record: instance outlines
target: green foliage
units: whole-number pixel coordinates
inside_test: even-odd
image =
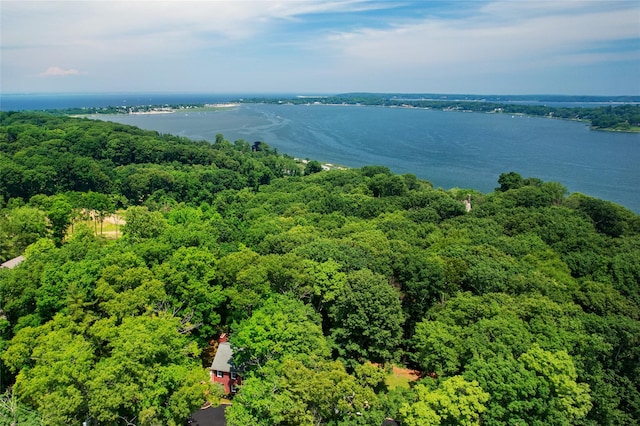
[[[501,188],[488,195],[464,189],[445,191],[410,175],[398,176],[381,166],[306,174],[296,161],[263,143],[229,142],[220,134],[214,143],[198,142],[110,123],[31,113],[0,113],[0,260],[23,254],[26,260],[13,269],[0,269],[0,388],[14,390],[0,400],[1,415],[28,424],[102,423],[179,424],[208,398],[215,404],[220,390],[210,386],[204,367],[210,366],[210,344],[221,332],[229,332],[237,366],[244,368],[244,384],[228,413],[230,424],[297,424],[378,425],[388,416],[409,424],[635,424],[640,416],[640,340],[640,217],[621,207],[576,193],[568,197],[562,184],[506,173],[497,178]],[[385,372],[393,361],[419,370],[424,377],[417,385],[387,386]],[[126,208],[123,238],[108,240],[97,236],[98,224],[117,207]],[[74,223],[78,216],[91,212],[95,221],[90,228]],[[473,210],[466,212],[462,200],[472,193]]]
[[[122,229],[123,235],[133,243],[137,243],[147,239],[157,238],[163,232],[167,225],[165,220],[159,212],[151,212],[145,207],[141,207],[131,206],[125,213],[125,224]]]
[[[308,161],[305,167],[304,173],[305,175],[309,175],[323,171],[322,170],[322,165],[318,161],[312,160]]]
[[[347,284],[337,296],[335,303],[331,306],[330,315],[333,326],[331,336],[336,345],[336,350],[340,357],[348,362],[355,360],[381,362],[396,360],[399,354],[397,349],[402,339],[402,326],[404,321],[398,292],[383,277],[365,269],[351,273],[347,275]]]
[[[184,247],[175,251],[171,257],[154,269],[154,273],[164,285],[170,306],[179,307],[181,316],[185,318],[183,329],[191,331],[193,335],[199,337],[202,345],[216,335],[216,328],[221,320],[218,310],[225,300],[221,286],[214,285],[215,265],[215,256],[205,249],[189,248]]]
[[[423,371],[434,373],[440,376],[445,375],[456,374],[460,368],[459,354],[462,349],[462,342],[460,336],[462,330],[458,326],[450,325],[436,321],[423,321],[417,325],[413,339],[413,345],[415,350],[412,354],[417,365],[419,365]]]
[[[46,238],[51,236],[51,230],[47,223],[47,218],[44,212],[36,208],[24,206],[9,210],[6,214],[0,216],[0,238],[2,241],[0,244],[0,259],[6,260],[17,256],[24,252],[27,246],[35,242],[41,238]]]
[[[503,173],[499,176],[498,181],[500,187],[495,189],[504,192],[513,189],[517,189],[523,186],[524,184],[522,176],[515,172],[511,172],[507,173]]]
[[[558,417],[564,417],[562,423],[570,424],[586,416],[591,408],[591,399],[589,395],[589,385],[582,383],[576,383],[577,373],[570,356],[564,350],[553,353],[544,350],[537,346],[535,346],[519,357],[519,361],[528,369],[535,371],[536,375],[541,377],[549,383],[553,400],[548,402],[551,411]]]
[[[505,199],[510,201],[515,205],[529,208],[534,207],[541,207],[561,204],[567,194],[567,189],[559,183],[555,182],[544,182],[536,178],[529,178],[523,179],[518,173],[512,172],[500,174],[498,181],[500,187],[496,188],[496,191],[505,192]]]
[[[20,400],[35,408],[46,424],[61,424],[78,423],[90,418],[107,423],[138,418],[141,424],[178,424],[204,401],[206,392],[213,388],[203,383],[207,376],[205,371],[192,362],[191,358],[198,353],[197,348],[187,342],[186,337],[178,333],[179,319],[165,316],[157,317],[141,316],[126,318],[117,327],[111,320],[101,320],[88,328],[63,315],[59,315],[41,327],[21,329],[14,338],[2,358],[12,371],[19,371],[14,390]]]
[[[40,418],[37,413],[21,404],[17,399],[16,395],[10,389],[0,396],[0,426],[13,426],[17,425],[32,426],[40,426],[42,423]]]
[[[384,175],[391,175],[390,169],[388,167],[377,165],[370,165],[368,166],[362,166],[361,171],[362,175],[369,177],[374,177],[374,176],[379,174]]]
[[[67,231],[73,222],[74,216],[74,211],[73,202],[68,195],[58,194],[60,195],[51,196],[37,195],[30,198],[29,204],[40,209],[46,213],[52,233],[52,237],[57,244],[62,243]]]
[[[120,418],[125,418],[131,421],[138,416],[142,424],[153,424],[159,422],[170,424],[178,424],[205,400],[205,392],[210,387],[205,384],[206,373],[187,360],[189,356],[197,355],[197,349],[188,343],[185,337],[176,332],[180,321],[172,318],[138,316],[134,318],[125,319],[119,327],[108,331],[106,336],[101,333],[100,337],[109,339],[106,347],[110,356],[101,358],[95,365],[88,386],[89,398],[89,411],[99,422],[112,422]]]
[[[618,237],[629,230],[630,224],[634,217],[633,213],[613,203],[606,201],[584,196],[576,195],[573,200],[578,202],[577,210],[583,213],[591,219],[597,231],[612,237]]]
[[[286,357],[295,357],[303,360],[327,358],[329,354],[329,347],[323,335],[318,315],[308,306],[284,296],[274,296],[265,302],[261,308],[253,312],[251,316],[233,328],[231,343],[234,353],[234,364],[248,372],[259,370],[270,360],[281,360]]]
[[[469,426],[481,424],[480,416],[486,409],[484,404],[491,396],[481,388],[476,381],[467,382],[462,376],[454,376],[437,384],[435,389],[433,383],[420,383],[415,387],[416,401],[412,403],[406,403],[399,409],[404,424],[411,426],[444,425],[464,425]]]
[[[373,176],[369,182],[369,187],[375,197],[396,196],[402,196],[408,191],[404,180],[401,176],[393,175],[389,175],[380,173]]]
[[[481,416],[488,424],[531,422],[538,424],[572,424],[586,417],[595,402],[591,400],[589,383],[579,382],[575,359],[585,362],[586,357],[601,357],[613,350],[604,340],[589,335],[585,324],[579,323],[580,311],[570,304],[558,305],[539,297],[510,298],[495,293],[478,298],[460,295],[450,301],[445,307],[432,309],[432,314],[436,320],[426,320],[418,324],[414,338],[417,360],[426,369],[439,375],[462,374],[468,379],[477,380],[482,388],[490,394],[487,412]]]
[[[370,388],[360,386],[355,378],[347,373],[341,363],[336,361],[320,361],[310,368],[297,360],[287,359],[280,362],[271,362],[262,369],[260,375],[246,379],[232,405],[227,410],[226,415],[229,426],[251,425],[305,425],[332,424],[356,418],[358,414],[366,413],[373,403],[375,396]],[[376,418],[377,424],[383,419]]]
[[[535,345],[516,360],[509,355],[474,361],[465,375],[476,380],[491,396],[488,402],[488,410],[482,417],[487,424],[575,424],[583,419],[592,407],[588,384],[577,382],[576,369],[570,356],[562,351],[551,353]]]

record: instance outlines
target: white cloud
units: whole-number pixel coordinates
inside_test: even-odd
[[[64,69],[60,67],[56,66],[50,66],[46,70],[38,75],[41,77],[56,77],[74,75],[79,75],[81,72],[76,69]]]
[[[63,84],[74,90],[95,87],[101,90],[176,90],[187,85],[190,90],[215,90],[220,84],[227,90],[243,90],[251,84],[263,90],[302,90],[291,86],[296,81],[303,90],[342,88],[368,90],[402,84],[406,87],[431,87],[429,81],[458,81],[468,84],[496,73],[530,75],[537,70],[549,74],[559,67],[586,66],[614,61],[638,61],[638,52],[628,40],[640,39],[640,6],[634,1],[593,0],[587,1],[551,0],[434,2],[411,0],[281,0],[63,1],[0,0],[2,70],[3,90],[30,90],[31,85],[48,84],[51,90],[59,90]],[[42,76],[87,75],[87,79],[46,79]],[[627,40],[625,48],[613,49],[620,40]],[[49,66],[73,64],[76,69]],[[384,9],[398,9],[387,14]]]
[[[584,51],[599,44],[640,37],[638,9],[635,5],[627,10],[599,10],[595,13],[589,6],[591,2],[500,2],[490,4],[471,17],[450,19],[430,18],[384,29],[363,28],[357,31],[334,34],[327,39],[343,52],[343,61],[368,66],[374,63],[387,68],[398,68],[404,66],[438,67],[488,65],[495,63],[512,66],[538,66],[571,61],[574,53]],[[606,59],[604,55],[592,55],[593,60]],[[634,54],[630,51],[629,58],[634,58]]]
[[[4,0],[0,2],[2,63],[4,79],[19,80],[28,75],[62,75],[63,71],[54,69],[38,73],[52,63],[73,63],[85,70],[95,78],[126,78],[133,81],[141,75],[155,75],[157,79],[172,69],[178,74],[193,73],[196,68],[220,68],[221,64],[237,61],[237,54],[247,48],[263,55],[270,49],[279,48],[287,55],[291,49],[282,47],[294,40],[300,48],[300,39],[294,34],[287,33],[286,26],[307,16],[316,14],[342,13],[390,7],[362,0],[318,1],[245,1],[241,0],[173,1],[20,1]]]
[[[3,13],[10,18],[3,19],[3,45],[27,47],[46,46],[65,46],[116,47],[123,51],[139,48],[146,49],[153,45],[161,49],[173,45],[174,40],[181,42],[230,42],[247,39],[264,32],[280,20],[289,20],[304,15],[335,12],[362,11],[381,7],[362,0],[322,1],[245,1],[239,0],[179,1],[3,1]],[[182,49],[192,47],[182,44]],[[119,44],[125,41],[129,44]]]

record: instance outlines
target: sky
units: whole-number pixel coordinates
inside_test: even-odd
[[[351,92],[491,94],[640,95],[640,1],[498,0],[451,1],[437,0],[404,1],[350,0],[296,0],[108,1],[100,0],[64,1],[1,0],[0,5],[0,93],[79,93],[124,92],[333,94]]]

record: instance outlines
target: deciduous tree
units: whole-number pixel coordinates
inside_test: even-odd
[[[299,358],[303,360],[329,357],[329,347],[322,333],[320,318],[311,307],[299,301],[290,299],[285,296],[273,296],[268,300],[248,318],[234,327],[230,340],[234,353],[234,364],[246,371],[254,371],[258,370],[271,360],[280,360],[288,357]]]
[[[419,384],[415,387],[416,401],[412,403],[406,403],[400,408],[403,424],[410,426],[451,425],[459,425],[472,426],[481,424],[481,415],[486,409],[485,405],[490,395],[482,389],[476,381],[467,381],[461,376],[454,376],[437,384],[433,383],[432,379],[425,379],[428,381]]]
[[[335,302],[329,311],[332,325],[331,335],[336,345],[337,352],[340,357],[351,362],[355,360],[381,362],[392,361],[399,356],[397,349],[402,338],[402,328],[404,320],[398,291],[390,285],[385,278],[366,269],[347,274],[347,283],[337,296]]]

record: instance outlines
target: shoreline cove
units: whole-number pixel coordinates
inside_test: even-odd
[[[441,108],[428,106],[424,107],[407,104],[393,105],[379,104],[322,102],[318,101],[301,103],[288,101],[268,102],[258,102],[241,100],[236,102],[207,104],[183,104],[171,107],[166,104],[148,105],[125,107],[111,107],[106,111],[101,111],[101,108],[88,108],[90,112],[79,114],[66,114],[70,116],[98,115],[103,114],[108,115],[123,114],[140,115],[165,114],[186,111],[196,112],[200,111],[221,110],[238,107],[242,105],[265,105],[298,106],[312,107],[317,106],[340,107],[377,107],[395,109],[403,109],[469,113],[492,114],[504,114],[513,117],[519,117],[542,118],[584,123],[590,130],[623,133],[640,133],[640,126],[630,125],[629,128],[601,127],[595,126],[589,118],[556,117],[552,112],[546,115],[518,112],[503,111],[498,103],[492,111],[465,109],[461,107],[449,107]],[[472,103],[468,101],[461,101],[465,103]],[[636,105],[634,104],[620,104],[624,105]]]
[[[410,173],[432,182],[436,188],[468,188],[484,192],[493,191],[500,173],[515,171],[526,177],[537,177],[546,181],[556,181],[566,186],[570,192],[579,192],[618,203],[640,213],[640,196],[636,183],[640,181],[640,134],[620,132],[593,131],[583,122],[562,119],[542,120],[540,116],[517,115],[513,120],[510,114],[450,114],[446,111],[420,108],[376,108],[364,105],[327,105],[244,103],[235,108],[190,113],[142,116],[118,115],[97,115],[92,118],[129,124],[150,130],[213,142],[218,132],[229,140],[261,141],[293,157],[314,159],[322,163],[338,164],[352,168],[375,164],[387,166],[396,174]],[[356,106],[360,108],[331,108],[334,106]]]
[[[510,102],[516,109],[522,104],[546,108],[544,104],[565,107],[598,106],[615,107],[620,103],[636,107],[640,98],[568,97],[549,96],[523,97],[450,96],[448,100],[442,95],[399,95],[351,94],[332,96],[293,98],[289,95],[273,95],[261,98],[244,95],[130,93],[126,94],[38,95],[1,95],[3,110],[71,110],[68,115],[120,122],[163,133],[213,142],[218,132],[230,140],[262,141],[289,155],[354,168],[372,164],[386,165],[396,174],[411,173],[442,188],[469,188],[488,193],[495,188],[497,178],[502,172],[515,171],[524,176],[559,182],[573,192],[579,192],[615,202],[640,213],[640,193],[636,184],[640,181],[640,134],[616,129],[591,128],[586,121],[562,118],[556,116],[495,113],[495,103],[486,114],[447,114],[447,112],[469,111],[461,107],[441,111],[442,102],[459,101],[488,108],[487,102]],[[132,107],[148,109],[151,104],[165,107],[190,104],[234,106],[221,108],[185,108],[171,114],[154,114],[86,115],[91,112],[117,112],[106,105],[122,105],[123,110]],[[408,104],[406,100],[419,101],[424,99],[438,99],[436,108]],[[383,96],[398,105],[371,105]],[[361,108],[331,108],[331,106],[357,106]],[[556,120],[534,120],[537,118],[556,118]]]

